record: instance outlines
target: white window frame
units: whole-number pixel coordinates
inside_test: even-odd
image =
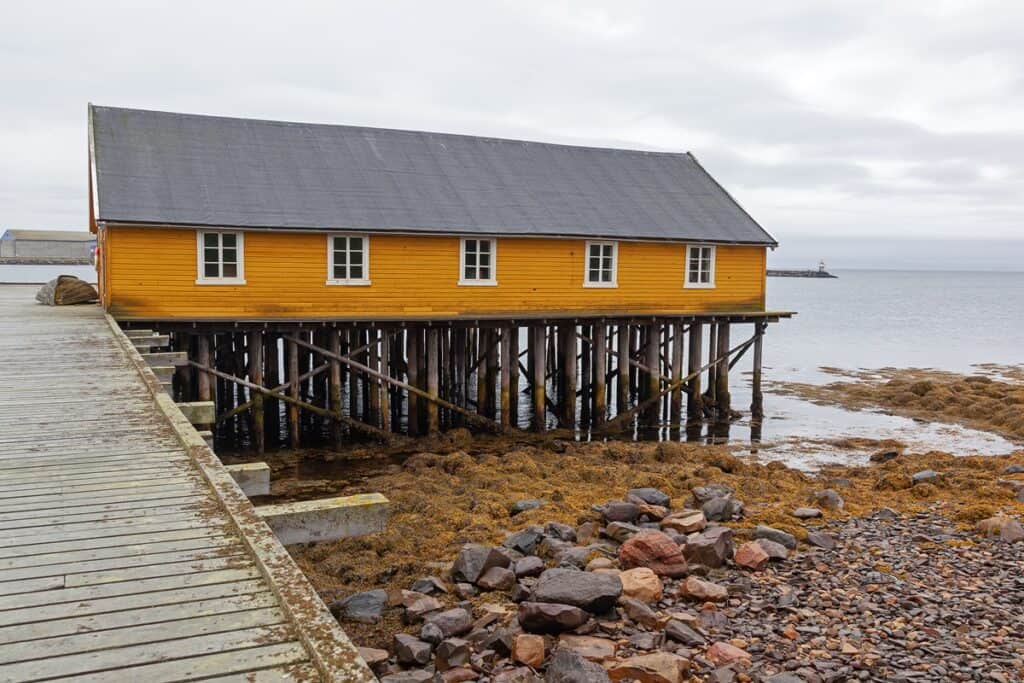
[[[229,230],[196,230],[197,254],[197,277],[195,283],[199,285],[245,285],[244,255],[245,247],[244,232]],[[236,236],[237,266],[237,277],[210,277],[205,275],[205,248],[204,239],[207,234],[225,235],[229,234]],[[223,267],[222,255],[223,245],[223,239],[219,237],[220,262],[221,270]]]
[[[586,288],[618,288],[618,283],[617,277],[618,271],[618,242],[607,240],[593,240],[585,242],[584,265],[584,273],[583,286]],[[594,282],[589,280],[591,251],[592,246],[608,246],[609,244],[612,248],[611,281],[607,282],[600,281]]]
[[[459,279],[457,285],[464,286],[495,286],[498,284],[496,275],[497,257],[497,241],[495,238],[483,237],[468,237],[460,239]],[[472,240],[480,242],[485,241],[490,242],[490,253],[491,259],[489,279],[465,279],[465,270],[466,244],[468,240]]]
[[[370,274],[370,242],[369,235],[357,233],[338,233],[328,233],[326,242],[328,267],[326,284],[333,286],[367,286],[371,285]],[[336,237],[355,238],[361,238],[363,242],[363,268],[364,278],[349,278],[339,279],[334,277],[334,241]]]
[[[708,244],[686,244],[684,254],[685,259],[684,270],[684,288],[705,289],[711,289],[715,288],[717,252],[716,246]],[[691,282],[690,275],[691,249],[696,248],[710,248],[709,282],[705,283],[697,282]]]

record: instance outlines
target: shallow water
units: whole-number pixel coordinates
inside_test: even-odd
[[[97,279],[97,273],[94,267],[90,265],[22,265],[0,264],[0,283],[39,284],[47,282],[61,275],[72,275],[90,283],[95,283]]]

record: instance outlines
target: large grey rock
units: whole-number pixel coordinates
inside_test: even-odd
[[[432,646],[428,643],[420,640],[410,635],[403,633],[399,633],[394,636],[393,643],[393,648],[396,656],[399,663],[411,666],[423,666],[430,662],[432,651]]]
[[[791,551],[797,549],[797,541],[795,537],[787,532],[763,525],[758,525],[753,532],[754,539],[766,539],[780,544]]]
[[[539,544],[544,537],[542,527],[532,526],[512,534],[504,543],[504,546],[515,550],[525,555],[531,555],[535,553]]]
[[[813,497],[813,501],[820,506],[830,510],[842,510],[845,504],[844,500],[838,492],[834,488],[829,488],[814,492]]]
[[[611,608],[622,593],[622,583],[617,575],[604,573],[586,572],[563,568],[547,569],[539,578],[531,596],[532,601],[573,605],[593,613],[602,613]]]
[[[920,471],[912,475],[912,480],[914,484],[929,483],[939,480],[940,476],[935,470],[928,469],[926,470]]]
[[[468,610],[461,608],[455,608],[445,611],[428,615],[425,619],[426,622],[435,626],[439,629],[444,638],[449,638],[461,635],[469,631],[472,626],[472,616]]]
[[[610,683],[610,679],[604,668],[598,664],[585,659],[580,655],[568,649],[558,649],[550,660],[545,675],[545,683]]]
[[[730,495],[716,497],[704,502],[701,506],[701,510],[708,521],[715,521],[717,522],[728,521],[742,517],[744,509],[743,503],[737,500]]]
[[[509,511],[510,516],[515,516],[529,510],[536,509],[543,505],[543,501],[535,499],[528,499],[524,500],[521,500],[514,503],[510,506]]]
[[[733,554],[733,542],[732,531],[727,527],[718,526],[709,528],[694,538],[689,540],[683,548],[683,554],[689,562],[703,565],[710,568],[722,567]]]
[[[719,484],[711,484],[694,488],[691,491],[694,501],[695,507],[699,507],[711,499],[729,496],[733,495],[733,490],[726,486]]]
[[[681,621],[672,618],[665,627],[665,633],[667,637],[688,647],[694,648],[703,646],[706,642],[704,637],[692,628]]]
[[[770,560],[784,560],[788,558],[788,551],[786,547],[780,543],[766,538],[758,538],[755,541],[768,556]]]
[[[626,522],[631,523],[635,521],[639,515],[640,509],[636,504],[624,501],[611,501],[601,506],[597,506],[599,511],[607,522]]]
[[[587,622],[590,617],[588,612],[572,605],[535,602],[524,602],[519,605],[517,617],[520,624],[524,630],[534,633],[558,633],[578,628]]]
[[[350,621],[369,624],[378,623],[388,603],[388,596],[385,590],[378,589],[351,595],[341,600],[331,603],[330,610],[337,620],[344,621]]]
[[[435,667],[437,671],[444,671],[467,664],[470,660],[471,650],[469,642],[463,639],[455,638],[451,638],[443,641],[437,646],[435,653]]]
[[[546,568],[544,562],[539,557],[533,556],[528,556],[516,561],[514,565],[514,573],[517,578],[539,576]]]
[[[828,550],[835,548],[836,542],[835,538],[830,534],[824,532],[812,531],[808,531],[806,540],[808,544],[814,546]]]
[[[574,542],[577,540],[576,531],[572,526],[556,522],[548,522],[545,526],[544,530],[546,535],[559,540],[567,542]]]
[[[648,504],[664,507],[671,507],[671,500],[670,496],[655,488],[645,487],[630,489],[627,493],[628,496],[632,496],[637,498]]]
[[[492,567],[508,567],[510,563],[509,557],[492,547],[475,544],[466,544],[460,551],[453,565],[452,572],[453,578],[457,581],[463,581],[474,584],[486,570]]]

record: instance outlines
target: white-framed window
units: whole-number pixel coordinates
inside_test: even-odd
[[[223,231],[197,231],[197,284],[245,284],[244,269],[244,233]]]
[[[586,241],[586,258],[584,280],[584,287],[605,288],[612,288],[617,287],[617,259],[618,243],[613,241]]]
[[[684,279],[684,288],[715,288],[715,265],[716,247],[707,245],[687,245],[686,252],[686,261]]]
[[[462,238],[460,252],[460,285],[474,285],[493,286],[497,284],[496,277],[496,240],[488,238]]]
[[[327,238],[328,262],[327,285],[369,285],[369,239],[368,235],[330,234]]]

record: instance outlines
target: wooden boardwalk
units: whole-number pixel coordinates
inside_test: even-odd
[[[33,302],[35,287],[0,285],[0,681],[75,680],[101,681],[244,680],[374,680],[317,596],[207,448],[182,438],[184,427],[159,409],[151,380],[97,306],[49,308]]]

